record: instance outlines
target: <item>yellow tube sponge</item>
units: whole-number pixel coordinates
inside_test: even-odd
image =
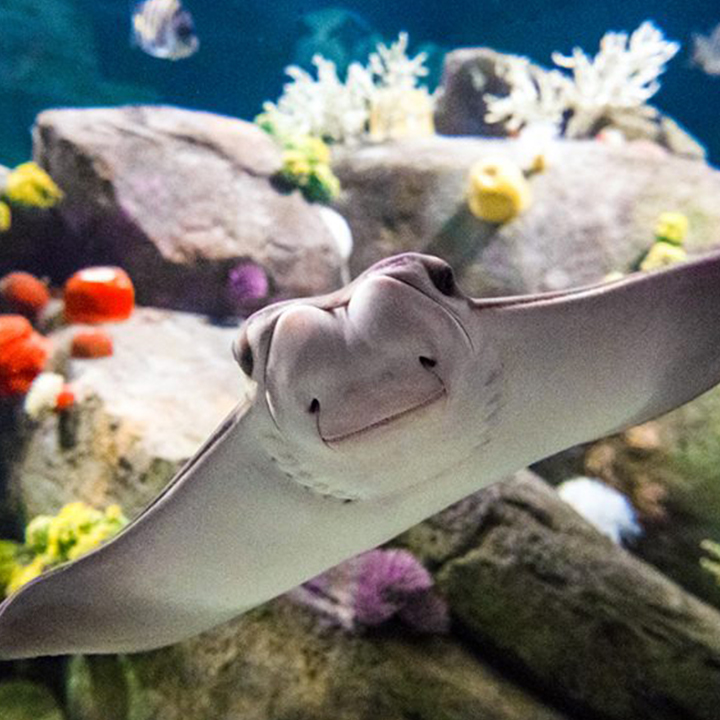
[[[6,203],[0,200],[0,232],[3,232],[9,230],[11,223],[11,213],[10,206]]]
[[[14,204],[43,208],[48,208],[54,206],[64,197],[62,192],[47,173],[34,162],[26,162],[9,171],[4,192],[5,199]]]
[[[662,242],[656,242],[650,249],[645,257],[642,261],[639,268],[642,272],[647,272],[683,262],[687,260],[687,252],[681,247],[664,241]]]
[[[688,218],[684,214],[677,212],[662,212],[656,221],[655,234],[656,240],[679,246],[683,244],[688,232],[689,226]]]
[[[490,222],[503,223],[512,219],[528,207],[531,201],[531,190],[522,170],[517,164],[506,158],[486,158],[473,165],[469,173],[468,204],[471,211],[476,217]]]

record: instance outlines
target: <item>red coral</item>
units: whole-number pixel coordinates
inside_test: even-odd
[[[26,393],[35,377],[42,371],[50,353],[51,344],[48,339],[34,331],[27,319],[18,315],[0,315],[0,396],[4,397],[22,395]]]
[[[101,330],[96,330],[92,331],[81,331],[76,333],[72,339],[71,350],[72,357],[77,358],[98,358],[111,356],[113,353],[113,342],[110,336],[105,332]]]
[[[134,307],[134,288],[131,280],[125,271],[116,267],[92,267],[76,272],[66,283],[64,293],[66,320],[71,323],[97,323],[126,320],[131,314]]]
[[[13,312],[17,312],[32,318],[36,316],[47,304],[50,298],[49,290],[44,283],[32,274],[24,272],[13,272],[4,276],[0,281],[0,292],[4,305]]]

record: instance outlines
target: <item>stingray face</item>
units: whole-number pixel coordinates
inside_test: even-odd
[[[278,436],[278,461],[287,477],[323,494],[348,499],[375,497],[423,482],[465,458],[486,440],[498,399],[501,376],[491,348],[487,348],[467,331],[470,309],[467,298],[457,290],[450,267],[440,260],[418,255],[403,255],[372,267],[348,287],[324,298],[286,303],[258,313],[249,320],[234,350],[242,368],[259,383],[258,398],[265,406],[273,433]]]

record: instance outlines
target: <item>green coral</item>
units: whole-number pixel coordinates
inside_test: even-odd
[[[119,532],[128,522],[118,505],[111,505],[104,511],[99,511],[81,502],[75,502],[64,506],[56,516],[37,516],[26,527],[24,546],[6,541],[0,543],[0,585],[5,588],[6,594],[10,594],[48,569],[67,561],[76,559],[99,545]]]

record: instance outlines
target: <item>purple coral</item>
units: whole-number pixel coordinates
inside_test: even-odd
[[[235,306],[241,309],[257,306],[269,296],[270,284],[267,274],[263,268],[255,262],[248,260],[239,263],[231,269],[228,275],[227,286],[228,296]]]
[[[348,630],[378,626],[396,617],[414,630],[424,633],[443,633],[449,630],[449,614],[445,602],[434,590],[432,576],[411,552],[399,549],[376,549],[356,557],[310,581],[293,594],[295,599],[309,606]]]

